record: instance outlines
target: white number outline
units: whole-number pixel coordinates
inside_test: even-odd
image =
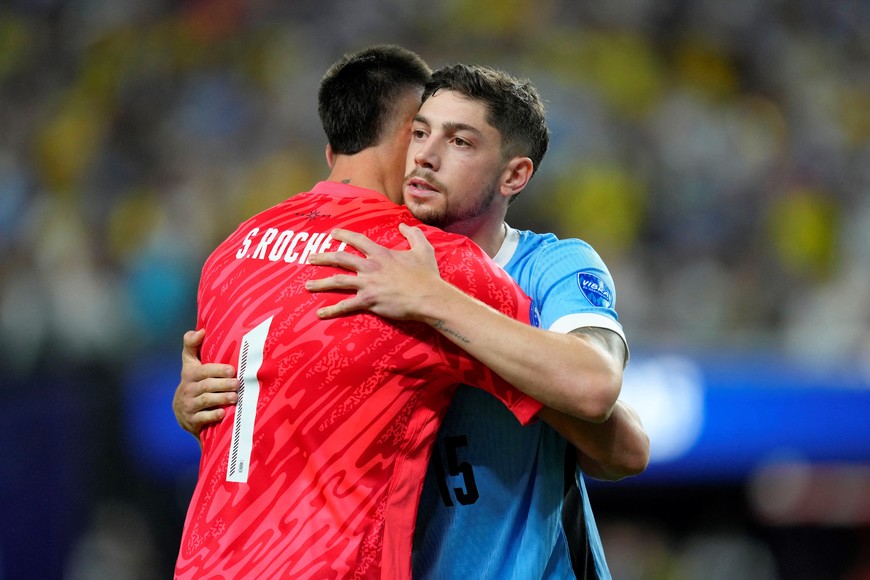
[[[260,389],[260,385],[257,375],[263,363],[265,344],[273,317],[269,317],[243,336],[237,373],[239,381],[238,396],[230,449],[228,456],[228,463],[226,481],[230,482],[247,483],[253,442],[253,434]]]

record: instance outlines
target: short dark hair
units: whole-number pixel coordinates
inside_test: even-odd
[[[502,155],[507,159],[516,156],[530,157],[536,172],[549,146],[549,131],[546,121],[545,106],[538,92],[527,79],[517,78],[497,69],[476,65],[455,64],[443,67],[435,71],[424,89],[422,100],[426,100],[440,89],[455,91],[475,100],[483,102],[487,110],[486,121],[501,133],[502,140]]]
[[[431,70],[422,58],[412,51],[393,45],[375,45],[358,52],[345,55],[328,69],[322,80],[318,94],[318,112],[329,143],[334,153],[349,155],[378,144],[387,132],[392,122],[397,122],[397,105],[404,94],[408,91],[420,92],[431,75]]]

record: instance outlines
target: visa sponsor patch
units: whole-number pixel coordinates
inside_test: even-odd
[[[609,308],[613,305],[613,293],[599,276],[588,272],[580,272],[577,276],[578,285],[586,298],[593,305],[598,307]]]

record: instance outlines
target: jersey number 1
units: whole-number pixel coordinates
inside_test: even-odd
[[[243,336],[239,358],[238,370],[239,388],[229,456],[226,481],[247,483],[253,440],[253,434],[260,388],[257,375],[263,362],[265,343],[273,317],[270,317]]]

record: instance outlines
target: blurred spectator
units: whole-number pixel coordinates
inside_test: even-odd
[[[624,0],[596,8],[552,1],[541,4],[517,0],[494,11],[483,29],[473,7],[434,9],[432,19],[456,24],[437,36],[409,10],[397,12],[431,55],[495,63],[517,61],[550,95],[555,157],[542,167],[537,187],[556,191],[558,203],[541,205],[530,191],[513,219],[567,236],[584,237],[616,262],[616,279],[642,280],[655,298],[625,312],[637,348],[655,336],[714,350],[737,336],[800,355],[809,346],[792,336],[806,315],[789,307],[796,299],[811,304],[843,281],[868,239],[848,239],[844,233],[867,231],[861,207],[870,189],[867,75],[857,74],[868,60],[867,15],[855,2],[807,3],[740,2],[725,9],[708,0],[668,4]],[[323,148],[307,89],[327,58],[304,41],[329,24],[313,6],[229,1],[115,3],[102,7],[84,2],[20,2],[0,11],[2,104],[0,236],[5,283],[0,301],[4,345],[22,330],[25,343],[64,351],[75,359],[100,358],[121,334],[166,342],[192,321],[194,284],[207,250],[240,220],[311,178]],[[25,332],[14,320],[26,309],[52,314]],[[868,338],[843,342],[832,356],[857,358]],[[484,39],[458,52],[451,44],[465,29]],[[385,24],[374,18],[354,23],[356,29],[382,30]],[[863,311],[858,292],[842,292],[854,311]],[[93,322],[109,306],[113,318]],[[588,218],[604,206],[605,221]]]

